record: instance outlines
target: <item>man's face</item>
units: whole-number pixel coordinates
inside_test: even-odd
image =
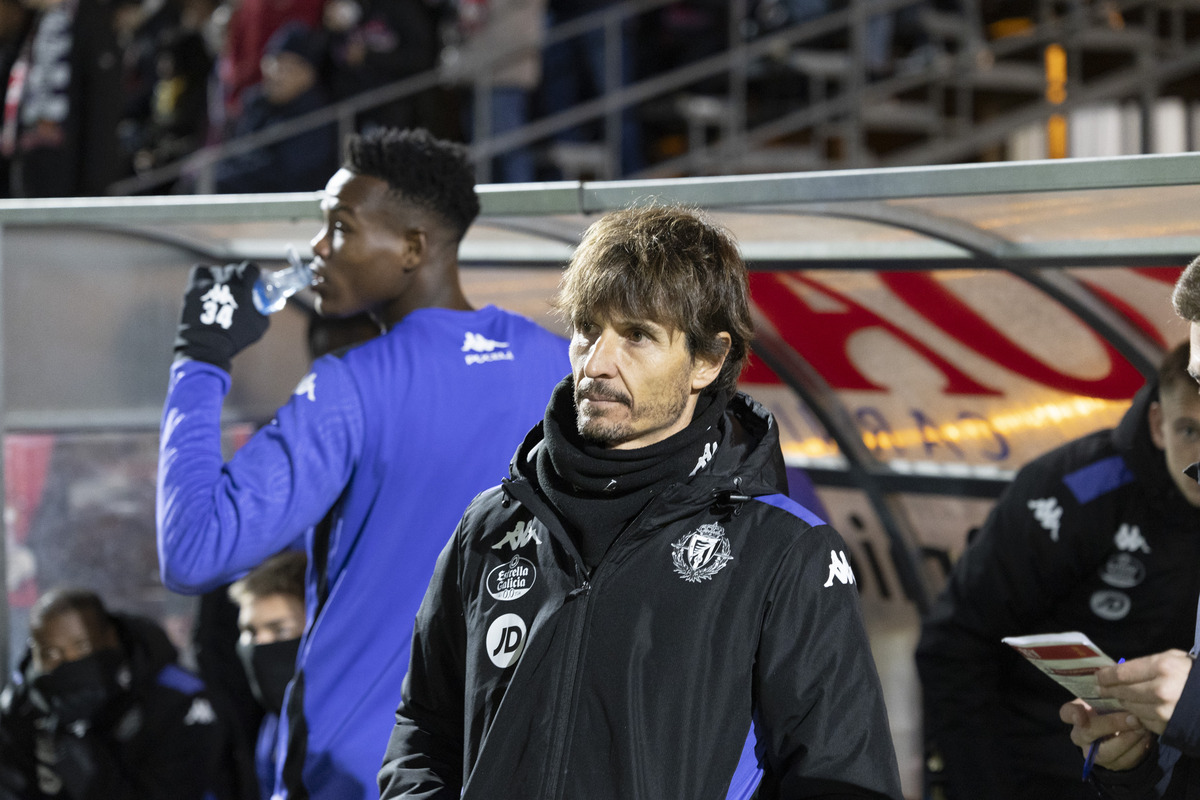
[[[34,668],[43,673],[50,672],[62,664],[77,661],[100,651],[120,648],[115,632],[109,627],[89,625],[85,616],[72,608],[45,619],[40,627],[32,631],[32,659]]]
[[[715,363],[688,354],[684,332],[647,320],[637,320],[613,317],[576,321],[570,345],[570,357],[574,379],[578,429],[584,437],[613,449],[636,449],[656,443],[685,428],[691,421],[699,392],[717,377],[723,358]]]
[[[1200,507],[1200,484],[1182,472],[1187,466],[1200,461],[1200,397],[1195,386],[1184,385],[1164,388],[1160,393],[1160,400],[1150,405],[1149,418],[1151,434],[1155,444],[1164,451],[1167,469],[1173,481],[1191,505]]]
[[[345,317],[365,310],[387,325],[404,315],[402,297],[412,285],[414,274],[423,260],[424,234],[414,216],[405,220],[406,207],[388,198],[388,186],[384,180],[341,169],[328,181],[322,203],[324,225],[313,240],[316,309],[322,316]]]
[[[273,105],[280,106],[291,102],[316,84],[317,74],[313,65],[295,53],[285,51],[276,54],[264,56],[260,65],[262,76],[262,92],[267,101]]]
[[[306,618],[304,604],[299,598],[288,594],[273,594],[260,597],[249,597],[242,604],[239,611],[239,629],[244,640],[257,644],[266,644],[298,638],[303,632]]]

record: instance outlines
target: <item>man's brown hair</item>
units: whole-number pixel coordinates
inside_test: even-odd
[[[298,597],[303,603],[305,596],[304,580],[307,560],[305,553],[300,551],[285,551],[269,558],[245,576],[231,584],[228,590],[228,594],[231,600],[240,605],[246,600],[252,598],[262,598],[277,594]]]
[[[1188,341],[1184,341],[1166,353],[1160,362],[1157,373],[1160,395],[1165,391],[1174,391],[1180,389],[1190,394],[1196,392],[1196,382],[1188,372],[1190,349]]]
[[[652,206],[627,209],[607,214],[587,229],[564,274],[553,305],[565,321],[573,326],[598,316],[613,315],[653,321],[683,331],[690,356],[716,360],[726,354],[720,374],[706,390],[734,390],[748,355],[753,329],[750,314],[747,270],[733,235],[698,210],[677,206]],[[725,331],[732,340],[726,353],[724,341],[716,336]]]

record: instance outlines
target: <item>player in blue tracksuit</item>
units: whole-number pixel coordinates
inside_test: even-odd
[[[249,302],[257,267],[194,268],[184,308],[162,426],[158,498],[158,542],[163,580],[176,591],[201,592],[240,576],[308,530],[307,623],[281,725],[276,792],[281,797],[350,799],[371,796],[398,705],[414,619],[437,557],[470,499],[504,475],[511,451],[541,414],[552,388],[570,369],[564,340],[517,315],[490,306],[474,311],[463,296],[457,273],[457,246],[478,211],[471,170],[461,149],[418,132],[382,131],[350,139],[345,166],[330,179],[322,205],[325,225],[314,241],[317,311],[328,317],[367,311],[387,330],[384,335],[337,355],[319,358],[274,419],[225,464],[218,429],[231,356],[260,337],[267,324]],[[333,508],[332,525],[313,528]]]

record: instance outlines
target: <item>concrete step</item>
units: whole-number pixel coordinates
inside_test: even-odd
[[[805,75],[826,80],[840,80],[845,78],[851,71],[853,64],[851,56],[846,51],[822,50],[814,50],[797,48],[789,51],[784,61],[794,70]]]
[[[935,109],[928,104],[893,100],[887,100],[883,102],[869,105],[863,108],[862,121],[865,126],[874,130],[898,132],[931,134],[940,131],[944,124],[943,116]]]
[[[1041,65],[1028,62],[996,61],[990,65],[966,72],[960,75],[960,79],[973,88],[997,91],[1024,92],[1037,95],[1045,91],[1046,81],[1044,70]]]

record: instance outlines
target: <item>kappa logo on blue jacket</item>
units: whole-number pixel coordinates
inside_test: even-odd
[[[478,333],[466,332],[461,351],[468,354],[465,358],[465,363],[469,365],[505,360],[514,360],[514,356],[509,347],[509,343],[492,340]]]
[[[309,401],[315,401],[316,379],[316,373],[310,372],[301,379],[293,393],[294,396],[306,396]]]

